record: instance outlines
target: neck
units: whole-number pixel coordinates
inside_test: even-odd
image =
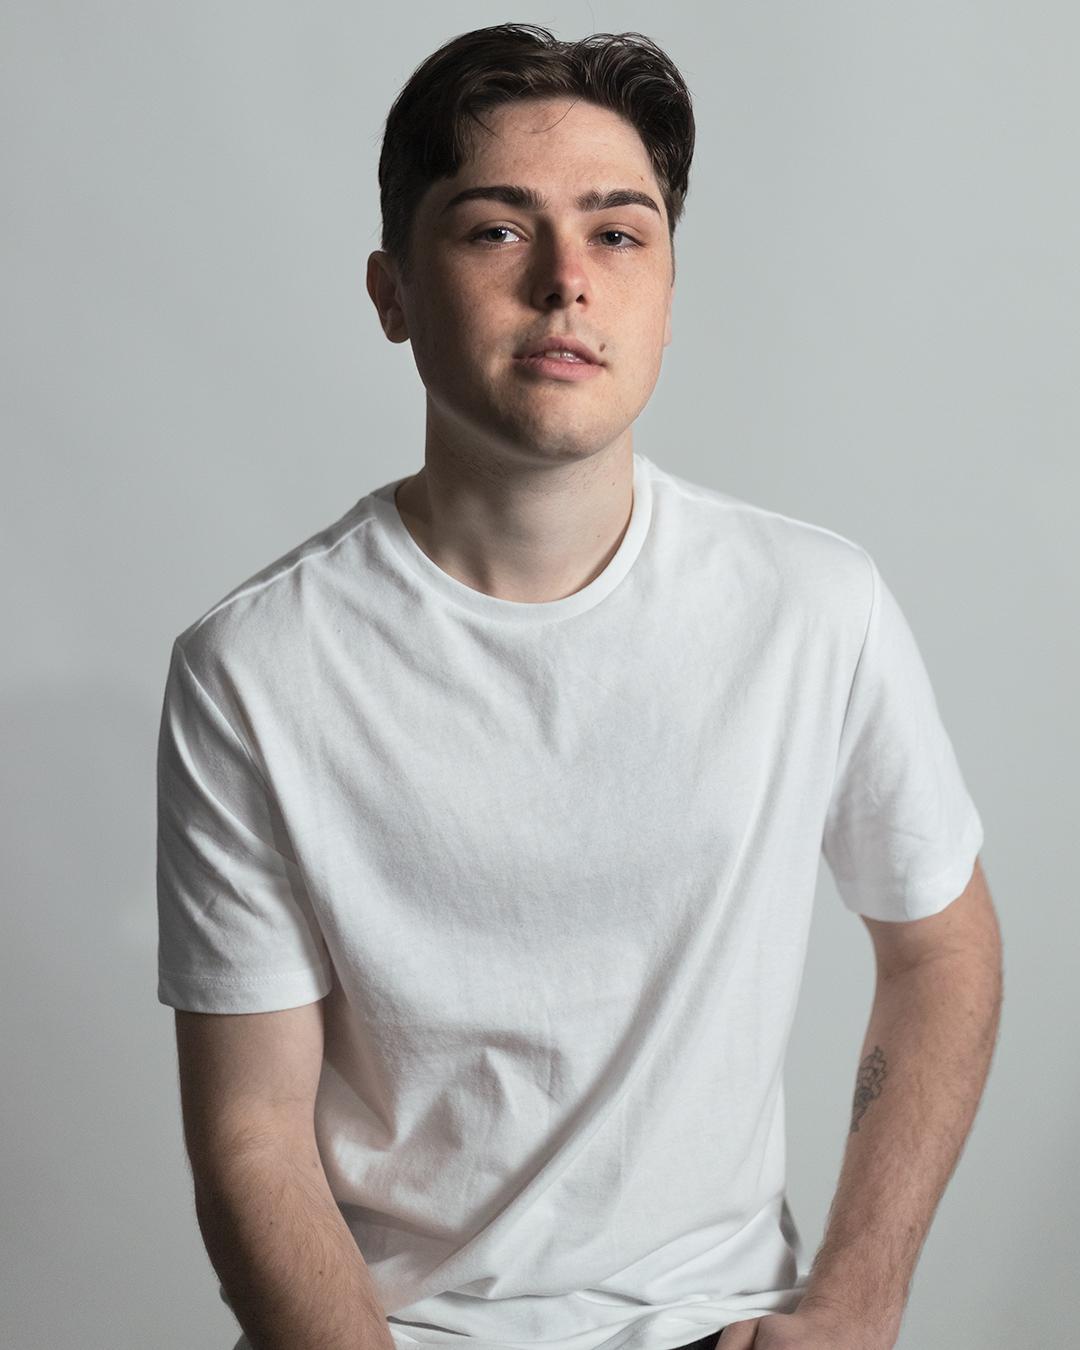
[[[497,598],[526,603],[543,603],[576,593],[598,576],[613,558],[629,525],[633,502],[633,461],[630,437],[587,460],[525,465],[520,471],[491,473],[491,466],[466,465],[426,451],[425,466],[399,486],[394,499],[403,523],[418,546],[438,567],[463,584]]]

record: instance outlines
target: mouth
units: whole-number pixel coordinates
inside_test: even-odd
[[[598,376],[605,368],[602,363],[562,354],[557,350],[548,350],[525,356],[515,357],[513,364],[520,369],[534,375],[559,381],[578,382]]]
[[[517,359],[527,360],[539,357],[571,363],[576,362],[594,365],[602,365],[595,353],[583,342],[568,335],[553,334],[532,344],[528,344],[515,354]]]

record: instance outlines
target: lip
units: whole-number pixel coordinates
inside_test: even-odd
[[[552,334],[526,346],[524,350],[517,354],[519,359],[526,359],[541,355],[545,352],[567,350],[587,362],[598,365],[602,364],[594,352],[584,343],[569,335]]]
[[[528,371],[539,376],[548,377],[561,381],[577,382],[598,376],[604,368],[603,364],[586,361],[571,361],[541,354],[514,358],[514,364],[524,371]]]

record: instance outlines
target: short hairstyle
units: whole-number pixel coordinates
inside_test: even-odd
[[[666,206],[674,269],[674,229],[683,213],[696,132],[691,97],[683,78],[669,57],[650,39],[636,32],[594,34],[577,41],[558,41],[548,29],[529,24],[504,23],[463,33],[445,43],[417,67],[397,96],[387,116],[378,168],[382,222],[381,247],[394,261],[404,279],[409,277],[412,225],[419,202],[432,182],[454,175],[469,156],[474,124],[488,130],[479,115],[491,107],[522,99],[570,95],[619,113],[637,129],[649,157]]]

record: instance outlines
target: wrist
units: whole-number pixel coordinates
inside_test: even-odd
[[[808,1290],[795,1310],[805,1321],[834,1339],[839,1344],[856,1346],[861,1350],[893,1350],[899,1333],[903,1308],[858,1306],[850,1300],[832,1292]]]

